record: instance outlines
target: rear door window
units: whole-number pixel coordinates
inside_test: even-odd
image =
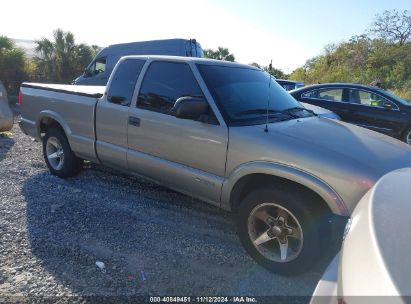
[[[334,101],[341,102],[342,100],[343,93],[343,89],[327,89],[325,90],[320,90],[318,96],[319,99]]]
[[[120,63],[120,64],[114,75],[109,88],[107,101],[111,102],[118,101],[114,102],[125,106],[129,106],[131,102],[137,80],[145,63],[145,60],[135,59],[127,59]]]
[[[302,94],[303,99],[304,98],[312,98],[325,100],[341,102],[342,100],[343,93],[343,89],[338,89],[340,88],[334,89],[335,88],[331,89],[332,88],[328,89],[321,89],[309,91]]]
[[[301,97],[306,98],[318,98],[319,92],[319,90],[311,90],[313,91],[304,92],[301,96]]]

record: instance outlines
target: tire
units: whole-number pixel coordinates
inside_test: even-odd
[[[403,137],[403,141],[408,144],[411,145],[411,127],[408,127],[406,131],[404,133]]]
[[[52,174],[59,177],[64,178],[72,176],[80,172],[83,164],[83,160],[75,156],[70,147],[67,138],[65,134],[62,130],[54,128],[49,128],[43,138],[43,155],[46,163],[51,173]]]
[[[249,193],[240,204],[238,215],[238,229],[241,242],[248,254],[258,263],[269,270],[281,274],[294,274],[301,273],[307,270],[317,261],[322,248],[320,240],[320,235],[323,217],[321,212],[315,206],[308,195],[303,196],[305,192],[299,192],[294,189],[284,189],[280,190],[267,187]]]

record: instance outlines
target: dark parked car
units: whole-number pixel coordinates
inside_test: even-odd
[[[299,101],[326,108],[338,114],[344,121],[374,130],[402,140],[411,145],[411,103],[399,97],[388,91],[376,87],[357,84],[331,83],[308,86],[291,91],[290,94]]]
[[[338,120],[342,120],[341,119],[337,114],[324,108],[305,103],[301,103],[304,107],[312,111],[316,114],[322,117]],[[303,87],[304,83],[303,82],[288,80],[279,79],[275,79],[277,83],[281,85],[286,91],[288,91]]]

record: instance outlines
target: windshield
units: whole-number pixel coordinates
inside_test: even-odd
[[[402,104],[409,105],[411,104],[411,101],[404,99],[396,95],[392,92],[388,90],[379,89],[378,91],[383,94],[388,96],[396,100],[397,101],[401,102]]]
[[[266,72],[257,69],[240,67],[234,67],[218,65],[203,65],[199,64],[198,68],[221,112],[229,125],[238,124],[262,124],[266,122],[268,112],[269,122],[279,121],[303,117],[312,116],[313,114],[305,109],[272,78],[270,83],[270,77]],[[268,104],[268,95],[269,97],[269,107]]]

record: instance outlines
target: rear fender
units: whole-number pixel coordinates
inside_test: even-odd
[[[48,110],[44,110],[39,113],[36,123],[37,128],[37,132],[38,138],[41,138],[41,124],[43,120],[47,119],[51,119],[55,121],[61,126],[67,137],[70,143],[70,139],[72,132],[70,128],[61,115],[55,112]]]

